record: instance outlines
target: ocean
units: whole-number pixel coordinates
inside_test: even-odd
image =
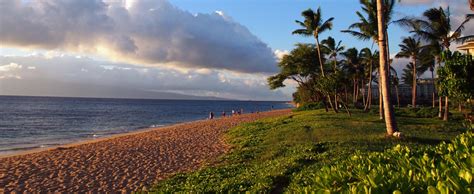
[[[241,110],[245,113],[275,109],[282,109],[292,107],[285,102],[263,101],[217,101],[195,100],[165,100],[143,99],[121,99],[85,98],[46,97],[0,96],[0,155],[10,154],[32,149],[56,146],[84,140],[124,133],[151,127],[158,127],[208,118],[209,112],[213,112],[219,118],[224,110],[228,116],[234,110]]]

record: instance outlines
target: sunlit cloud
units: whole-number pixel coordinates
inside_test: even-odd
[[[63,52],[74,52],[100,56],[112,61],[147,66],[186,68],[209,68],[252,73],[256,72],[273,73],[277,70],[275,63],[276,59],[271,49],[244,26],[236,22],[221,11],[209,14],[192,14],[175,7],[165,0],[122,1],[118,0],[108,1],[95,0],[91,1],[75,0],[64,1],[58,0],[25,1],[20,0],[0,1],[0,11],[2,15],[0,22],[0,39],[3,47],[29,48],[51,50]]]

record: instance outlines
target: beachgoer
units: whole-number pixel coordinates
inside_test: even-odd
[[[211,112],[209,114],[209,119],[213,119],[214,118],[214,114],[215,113]]]
[[[235,114],[235,110],[231,110],[233,111],[231,112],[233,117]]]
[[[222,113],[222,117],[226,117],[226,112],[224,110]]]
[[[240,111],[241,114],[245,113],[244,112],[243,108],[241,108]]]

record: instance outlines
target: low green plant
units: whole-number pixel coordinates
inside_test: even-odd
[[[474,167],[474,135],[470,131],[457,137],[450,143],[442,143],[436,146],[427,147],[419,149],[411,149],[406,146],[398,145],[390,149],[383,152],[374,152],[370,153],[358,152],[345,160],[339,161],[332,165],[323,167],[309,175],[315,178],[311,185],[304,187],[300,187],[300,185],[290,185],[289,191],[294,192],[306,192],[310,191],[318,193],[328,193],[332,192],[343,193],[437,193],[474,193],[473,173]]]
[[[422,107],[420,108],[397,108],[395,111],[396,116],[408,117],[423,118],[434,118],[438,116],[438,110],[437,108],[427,107]]]
[[[297,188],[317,189],[316,177],[321,169],[341,163],[349,158],[355,153],[361,155],[382,152],[399,144],[413,150],[429,148],[444,141],[449,141],[464,131],[460,123],[455,120],[444,122],[438,119],[428,118],[399,117],[397,121],[404,134],[410,138],[400,139],[385,138],[384,122],[379,120],[378,115],[365,113],[361,110],[354,109],[352,117],[342,114],[327,113],[323,110],[318,110],[294,112],[290,115],[276,118],[269,118],[238,126],[227,132],[226,141],[232,148],[229,152],[196,171],[187,173],[180,173],[155,185],[151,191],[158,192],[242,192],[246,191],[255,192],[281,193],[287,191],[303,191]],[[347,171],[347,169],[340,169],[332,168],[337,171]]]

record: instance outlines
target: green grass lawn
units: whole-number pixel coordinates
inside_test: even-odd
[[[378,119],[378,115],[354,110],[351,118],[342,113],[336,114],[322,110],[309,111],[295,112],[289,116],[266,119],[232,128],[226,135],[227,142],[232,145],[232,150],[227,154],[217,159],[196,172],[178,174],[167,180],[161,182],[154,186],[152,190],[168,192],[184,191],[207,192],[240,191],[252,191],[275,192],[293,191],[315,184],[315,172],[324,167],[349,158],[355,153],[381,152],[398,144],[405,145],[411,149],[421,149],[438,144],[443,141],[449,141],[461,133],[465,132],[458,118],[448,122],[444,122],[435,118],[415,118],[398,116],[397,119],[400,131],[407,137],[401,140],[385,137],[384,122]]]

